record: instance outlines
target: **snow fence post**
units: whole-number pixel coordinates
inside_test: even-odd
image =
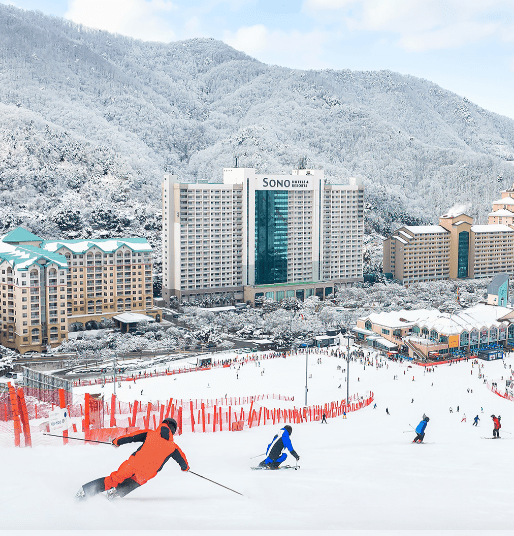
[[[32,447],[31,441],[30,426],[28,413],[26,404],[24,394],[23,388],[18,388],[17,393],[18,402],[20,414],[21,423],[23,427],[24,438],[25,442],[25,447]]]
[[[136,399],[134,402],[133,408],[133,412],[132,427],[134,427],[136,426],[136,422],[138,405],[138,401]]]
[[[110,426],[111,428],[116,427],[116,420],[115,415],[116,407],[116,395],[112,393],[111,400],[110,419]]]
[[[59,407],[62,409],[66,409],[65,393],[64,389],[59,389]],[[63,430],[63,445],[66,445],[68,442],[68,430],[66,429],[67,430]]]
[[[181,435],[182,433],[182,406],[180,406],[178,412],[178,435]]]
[[[202,430],[205,434],[205,405],[203,401],[201,404],[201,410],[202,426]]]
[[[253,401],[252,399],[249,412],[248,425],[250,429],[252,427],[253,415]]]
[[[222,411],[222,407],[219,407],[219,423],[220,433],[222,430],[222,422],[223,418]]]
[[[18,402],[14,388],[10,381],[8,383],[8,389],[11,405],[12,416],[14,425],[15,447],[20,447],[20,425],[18,409]]]
[[[172,405],[173,398],[170,398],[169,403],[168,402],[165,418],[168,418],[169,416]]]
[[[152,407],[152,406],[151,402],[148,402],[147,407],[147,413],[146,418],[144,418],[145,429],[149,429],[150,423],[150,415]]]
[[[193,434],[195,431],[195,423],[194,416],[193,401],[190,401],[190,407],[191,423],[191,427]],[[179,409],[179,413],[180,412],[181,406]]]
[[[160,407],[160,417],[159,423],[163,423],[162,422],[164,419],[164,412],[165,406],[162,404]]]
[[[215,403],[213,410],[213,430],[211,431],[215,432],[216,430],[216,425],[217,411],[217,407]]]
[[[85,432],[89,431],[90,425],[90,395],[89,393],[85,393],[85,397],[84,416],[84,430]]]
[[[231,406],[229,406],[228,411],[228,425],[229,431],[232,431],[231,418]]]

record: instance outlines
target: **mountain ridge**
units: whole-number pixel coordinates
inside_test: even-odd
[[[103,234],[141,234],[159,248],[160,210],[160,183],[165,172],[175,172],[183,182],[199,179],[221,180],[221,168],[233,165],[235,156],[241,166],[254,167],[262,173],[288,173],[303,156],[311,167],[323,167],[328,180],[346,181],[349,176],[360,175],[366,188],[368,232],[387,233],[402,223],[433,222],[454,203],[469,205],[469,213],[482,223],[499,193],[514,182],[514,120],[492,113],[426,80],[389,71],[312,70],[306,71],[264,64],[216,40],[203,38],[166,44],[144,41],[87,28],[59,18],[0,4],[0,197],[0,221],[5,232],[17,223],[53,239],[60,235],[85,237]],[[78,223],[69,230],[66,218],[78,213]]]

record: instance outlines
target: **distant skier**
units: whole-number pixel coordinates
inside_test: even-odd
[[[321,423],[325,423],[328,424],[326,417],[326,413],[324,411],[322,415],[322,419]]]
[[[386,414],[389,415],[390,415],[388,408],[386,408]]]
[[[478,413],[474,419],[473,426],[477,426],[478,425],[478,421],[480,420],[478,415]]]
[[[425,434],[425,430],[427,425],[429,421],[429,417],[423,414],[423,418],[416,428],[415,431],[417,435],[413,441],[415,443],[420,443],[423,441]]]
[[[500,422],[501,418],[500,416],[496,417],[495,415],[491,415],[491,416],[493,420],[493,438],[500,438],[499,433],[500,427],[501,429],[501,424]]]
[[[142,442],[141,446],[125,461],[121,464],[119,468],[108,476],[97,479],[82,486],[76,495],[77,499],[83,500],[107,490],[109,499],[121,498],[156,476],[171,456],[179,465],[182,471],[188,471],[189,467],[186,457],[179,447],[173,442],[173,436],[177,428],[176,420],[167,417],[156,430],[140,430],[119,437],[113,440],[112,444],[116,447],[133,442]]]
[[[292,428],[290,425],[286,425],[281,429],[281,433],[275,435],[272,441],[268,446],[266,451],[267,457],[266,459],[260,462],[259,467],[267,467],[270,469],[278,469],[280,465],[287,457],[287,453],[282,451],[285,449],[289,450],[292,455],[298,460],[300,459],[299,455],[295,451],[291,443],[290,436],[292,433]]]

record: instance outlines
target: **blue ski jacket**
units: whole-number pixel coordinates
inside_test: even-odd
[[[273,439],[271,443],[267,447],[266,453],[271,460],[276,460],[281,454],[283,449],[287,448],[295,458],[298,456],[293,447],[291,443],[290,437],[288,431],[283,428],[281,437],[277,434]]]
[[[418,424],[418,425],[415,430],[417,434],[423,434],[427,425],[427,421],[423,420]]]

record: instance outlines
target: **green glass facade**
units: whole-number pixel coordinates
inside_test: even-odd
[[[468,277],[468,266],[469,244],[469,231],[464,231],[459,233],[458,246],[458,269],[457,278],[464,278]]]
[[[255,285],[287,282],[288,226],[288,190],[255,190],[255,220],[256,224],[255,233]]]

